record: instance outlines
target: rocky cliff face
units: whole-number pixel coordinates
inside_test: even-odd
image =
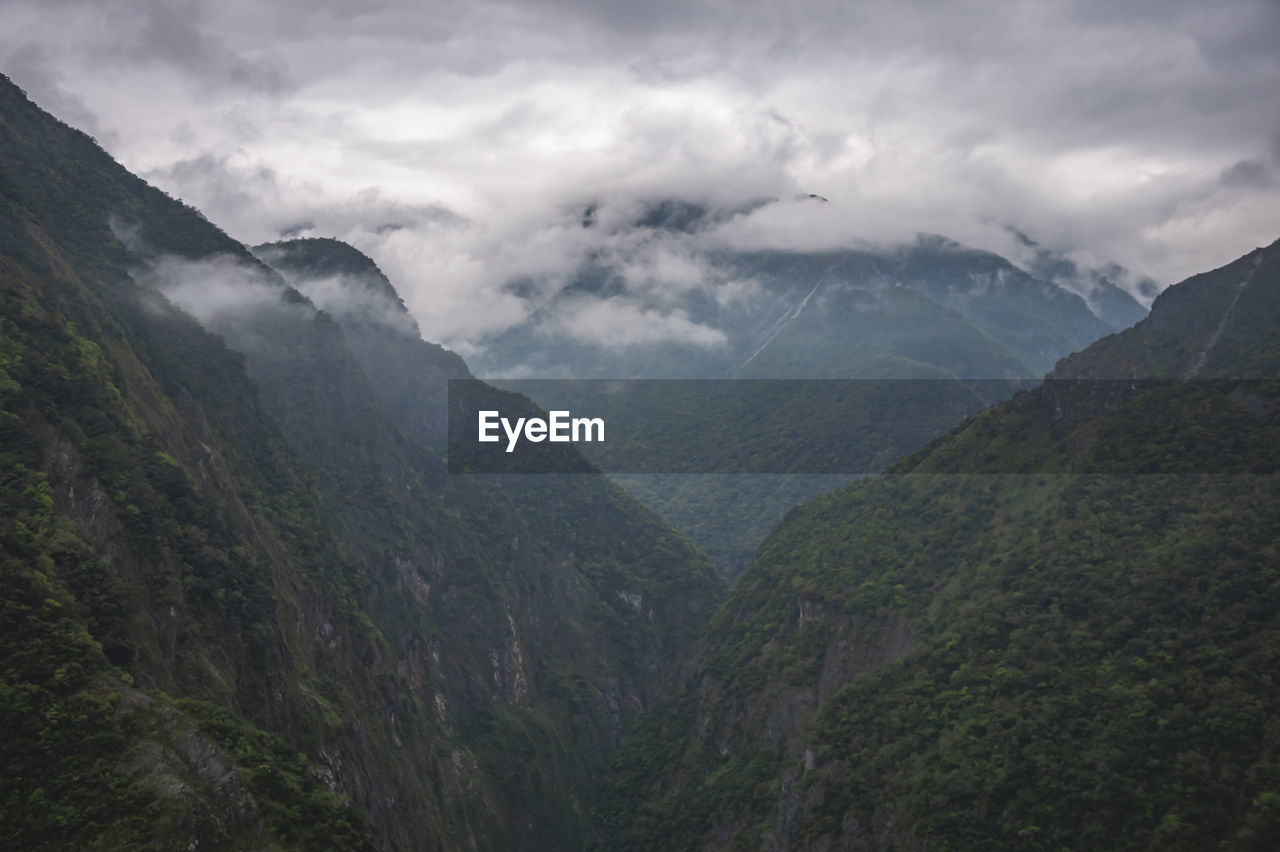
[[[340,329],[386,412],[386,430],[419,437],[374,453],[377,464],[357,467],[368,483],[356,503],[379,508],[354,520],[346,507],[338,513],[344,546],[361,562],[381,602],[379,622],[394,642],[404,668],[443,724],[472,746],[480,767],[498,779],[502,808],[522,831],[504,840],[515,848],[571,847],[594,797],[592,788],[638,712],[654,698],[671,665],[718,603],[719,585],[707,566],[675,533],[600,476],[469,477],[444,475],[431,449],[443,418],[447,378],[467,375],[458,357],[422,341],[390,285],[371,262],[339,243],[307,240],[256,249],[302,292],[322,297],[338,288],[347,295],[332,302]],[[261,376],[265,399],[298,442],[321,441],[330,445],[309,455],[333,504],[352,498],[351,465],[327,465],[326,458],[348,452],[342,432],[318,426],[323,420],[286,401],[295,384]],[[376,406],[344,404],[372,436]],[[244,340],[255,376],[278,369]],[[327,381],[302,382],[329,399],[335,370],[320,366]],[[403,606],[406,592],[434,617],[428,622]],[[378,497],[395,477],[416,477],[412,485],[393,486],[394,501]],[[303,362],[324,363],[313,352],[300,351]],[[515,769],[512,750],[529,755]]]
[[[320,510],[310,477],[263,410],[238,356],[170,305],[135,286],[124,269],[97,249],[94,237],[56,239],[41,223],[59,221],[58,201],[23,192],[11,158],[30,153],[32,131],[49,132],[74,162],[106,155],[25,104],[5,103],[5,225],[11,240],[2,262],[4,302],[4,542],[8,659],[27,656],[27,666],[7,669],[5,710],[15,724],[7,758],[14,770],[6,796],[17,835],[32,848],[188,844],[232,848],[280,841],[292,846],[331,832],[335,846],[360,848],[369,838],[369,820],[387,826],[386,838],[439,834],[441,800],[413,763],[430,766],[435,734],[425,726],[401,737],[390,714],[400,708],[401,725],[415,718],[413,707],[401,710],[394,663],[359,612],[358,597],[333,536],[310,520]],[[299,750],[347,755],[334,796],[298,758]],[[23,603],[19,588],[41,589],[37,610]],[[337,626],[342,643],[322,642],[323,625]],[[148,701],[133,701],[128,685],[144,690]]]

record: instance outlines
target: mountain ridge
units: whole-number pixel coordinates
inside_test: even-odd
[[[459,356],[424,340],[377,264],[336,240],[302,240],[250,250],[146,184],[0,80],[0,610],[1,834],[13,847],[173,849],[937,848],[1267,849],[1280,828],[1280,573],[1274,521],[1280,510],[1280,241],[1164,291],[1146,319],[1059,360],[1043,385],[975,415],[878,476],[790,510],[730,595],[686,538],[601,477],[449,476],[439,454],[443,385],[471,373]],[[940,243],[909,252],[902,265],[935,291],[937,314],[979,329],[944,300],[979,280],[993,290],[1025,280],[982,255],[938,272]],[[823,274],[800,280],[774,316],[813,321]],[[902,337],[889,366],[922,369]],[[974,333],[988,355],[1010,347]],[[910,289],[866,280],[876,294]]]

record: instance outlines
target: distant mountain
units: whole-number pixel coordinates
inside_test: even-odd
[[[349,245],[333,239],[301,239],[257,246],[252,251],[341,325],[346,343],[362,367],[382,406],[411,438],[425,442],[438,451],[444,451],[446,391],[448,379],[471,377],[462,358],[440,346],[423,340],[417,325],[392,285],[373,261]]]
[[[701,252],[690,240],[745,211],[775,202],[765,200],[731,211],[670,199],[644,205],[629,221],[609,223],[611,240],[632,248],[602,253],[586,264],[562,289],[546,298],[533,286],[513,285],[535,307],[527,321],[487,341],[472,362],[481,376],[616,378],[777,378],[994,379],[1042,377],[1062,357],[1122,327],[1132,317],[1119,310],[1116,325],[1100,320],[1078,294],[1031,275],[995,254],[970,249],[940,237],[922,236],[912,245],[896,249],[821,252]],[[617,480],[695,539],[730,581],[745,567],[765,531],[793,506],[835,487],[834,478],[631,478]],[[697,261],[705,286],[671,286],[633,281],[636,252],[656,241],[686,260],[675,267],[685,275]],[[607,321],[597,314],[610,307],[628,312],[629,321],[697,330],[671,340],[618,344],[623,335],[594,335],[582,326]]]
[[[902,378],[949,376],[961,378],[1036,378],[1064,354],[1089,343],[1112,330],[1091,313],[1081,299],[1057,287],[1032,278],[995,254],[970,250],[943,238],[921,237],[915,246],[888,253],[843,252],[820,256],[757,255],[745,260],[744,272],[762,270],[770,281],[788,285],[764,317],[736,373],[762,377],[795,376]]]
[[[899,377],[1034,378],[1050,370],[1056,359],[1141,318],[1141,306],[1110,284],[1097,284],[1098,304],[1107,303],[1110,321],[1098,318],[1083,298],[1051,281],[1035,278],[996,255],[966,248],[943,238],[923,236],[911,247],[881,251],[787,252],[732,252],[701,250],[693,244],[672,244],[703,266],[701,285],[634,282],[627,249],[601,253],[586,263],[571,280],[547,298],[528,282],[513,281],[510,290],[530,303],[529,320],[483,342],[474,366],[482,376],[639,378],[794,377]],[[718,211],[674,199],[648,205],[631,223],[614,226],[613,238],[631,247],[699,233],[744,211]],[[701,330],[689,339],[599,339],[583,333],[576,318],[601,303],[643,312],[647,322]]]
[[[1127,328],[1147,316],[1147,309],[1127,290],[1121,287],[1117,282],[1134,277],[1117,264],[1109,264],[1101,268],[1082,269],[1078,264],[1063,254],[1045,248],[1020,231],[1014,230],[1013,234],[1033,252],[1027,268],[1033,276],[1051,282],[1081,296],[1100,319],[1118,329]],[[1137,278],[1132,285],[1144,298],[1153,298],[1159,291],[1158,285],[1149,278]]]
[[[436,449],[445,379],[469,374],[459,357],[422,340],[394,290],[367,258],[333,240],[258,248],[283,276],[189,208],[130,175],[87,137],[55,121],[0,77],[0,620],[0,714],[8,734],[1,745],[0,834],[13,849],[204,849],[567,849],[580,847],[599,780],[634,717],[659,694],[668,669],[710,616],[723,590],[707,562],[682,536],[601,477],[510,482],[497,477],[450,477]]]
[[[599,848],[954,849],[1266,849],[1280,833],[1280,763],[1270,745],[1280,727],[1280,697],[1269,675],[1280,663],[1280,563],[1274,519],[1280,515],[1280,258],[1280,242],[1165,290],[1139,324],[1062,361],[1045,384],[983,412],[876,477],[795,509],[770,535],[683,669],[683,694],[646,715],[616,764],[613,786],[598,814]]]

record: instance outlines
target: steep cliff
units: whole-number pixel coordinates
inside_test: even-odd
[[[270,348],[256,345],[263,335],[243,336],[240,316],[213,325],[242,347],[273,411],[320,476],[321,488],[340,511],[333,517],[344,545],[371,578],[377,599],[375,619],[390,638],[408,675],[448,729],[469,746],[480,768],[497,781],[502,823],[522,828],[502,841],[515,848],[567,848],[578,842],[598,779],[637,712],[655,696],[671,665],[709,617],[721,594],[719,581],[681,537],[600,476],[465,477],[444,475],[432,448],[438,445],[447,378],[467,375],[459,358],[422,340],[388,281],[369,260],[336,241],[306,240],[255,248],[302,292],[328,306],[383,408],[333,393],[336,370],[307,346],[297,350],[299,373],[283,366],[276,345],[289,332],[272,333]],[[352,466],[350,437],[339,427],[343,417],[355,418],[365,442],[381,428],[418,436],[397,447],[388,446]],[[301,388],[315,389],[310,406],[295,400]],[[314,409],[337,404],[341,416]]]
[[[670,528],[598,477],[572,482],[466,481],[449,477],[432,447],[432,406],[446,377],[467,374],[459,358],[421,340],[386,279],[361,304],[400,310],[361,319],[326,311],[189,208],[131,176],[89,139],[44,115],[5,80],[0,85],[0,261],[4,284],[2,406],[5,446],[3,521],[9,643],[4,713],[31,733],[5,743],[12,767],[3,821],[6,834],[36,847],[173,845],[422,848],[575,848],[600,775],[635,714],[657,693],[665,669],[717,605],[722,588],[704,559]],[[90,770],[116,793],[100,797],[83,782]]]
[[[314,519],[321,505],[312,481],[261,404],[239,356],[170,304],[136,285],[127,271],[136,260],[111,232],[109,214],[120,209],[154,222],[157,243],[181,246],[189,229],[193,250],[235,251],[235,245],[188,209],[131,178],[89,140],[42,114],[5,81],[0,126],[3,315],[4,541],[7,610],[5,708],[14,735],[6,738],[6,838],[27,848],[200,845],[226,849],[268,844],[362,846],[371,838],[370,822],[397,827],[390,837],[443,837],[439,789],[453,782],[431,778],[436,736],[402,688],[393,659],[360,609],[361,593],[333,536]],[[339,754],[343,762],[329,768],[323,756]],[[313,770],[331,769],[327,786]]]

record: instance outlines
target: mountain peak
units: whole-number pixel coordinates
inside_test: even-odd
[[[1280,365],[1280,348],[1276,344],[1276,329],[1280,327],[1280,240],[1268,246],[1256,249],[1222,267],[1192,277],[1163,291],[1155,300],[1148,317],[1130,329],[1102,339],[1085,350],[1061,360],[1051,378],[1264,378],[1273,376]]]
[[[1032,255],[1024,262],[1025,269],[1033,276],[1053,283],[1080,296],[1094,314],[1117,330],[1128,327],[1142,320],[1148,313],[1142,302],[1117,282],[1135,278],[1127,270],[1115,263],[1108,263],[1096,268],[1083,268],[1064,253],[1047,248],[1019,229],[1011,226],[1005,229]],[[1133,284],[1144,298],[1150,298],[1159,292],[1159,286],[1149,278],[1140,277]]]
[[[419,336],[418,327],[393,285],[372,259],[347,243],[331,238],[301,238],[254,246],[252,252],[257,258],[278,272],[325,311],[348,321],[359,320],[389,327],[408,335]]]

